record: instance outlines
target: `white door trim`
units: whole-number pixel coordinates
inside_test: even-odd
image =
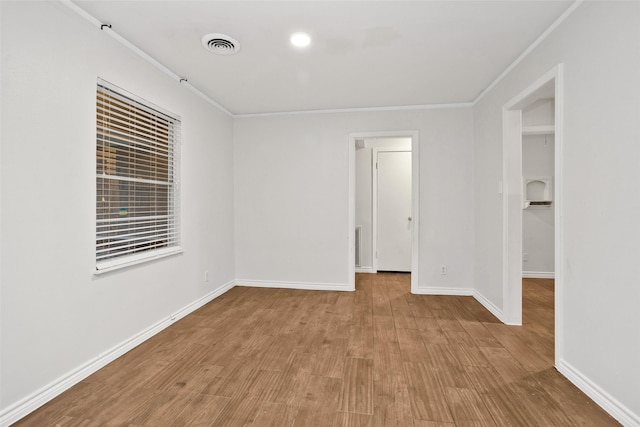
[[[411,138],[412,165],[412,220],[413,224],[412,235],[411,292],[416,293],[418,288],[419,278],[419,184],[419,135],[418,131],[385,131],[383,132],[359,132],[349,134],[348,142],[349,180],[348,203],[348,234],[347,238],[348,246],[348,270],[350,290],[355,290],[355,181],[356,170],[355,157],[356,140],[371,138],[383,138],[406,137]]]
[[[503,110],[503,303],[504,321],[508,324],[522,324],[522,200],[522,113],[523,103],[536,91],[550,82],[554,82],[555,92],[555,102],[554,197],[555,293],[555,365],[559,366],[563,352],[563,270],[564,255],[563,246],[563,155],[563,65],[559,64],[542,76],[526,89],[504,105]]]

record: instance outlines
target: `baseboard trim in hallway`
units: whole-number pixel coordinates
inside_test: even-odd
[[[486,309],[499,320],[505,324],[504,316],[502,310],[495,305],[480,293],[474,289],[472,296]]]
[[[609,394],[570,364],[562,359],[556,369],[590,398],[624,426],[632,427],[633,426],[640,426],[640,416],[636,414],[623,404],[614,398]]]
[[[474,292],[472,288],[460,288],[438,287],[417,287],[415,294],[418,295],[437,295],[460,296],[472,296]]]
[[[236,279],[236,286],[284,289],[315,290],[330,291],[353,291],[348,284],[332,283],[306,282],[269,281],[259,280]]]

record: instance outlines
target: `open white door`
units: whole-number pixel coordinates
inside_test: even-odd
[[[412,157],[410,151],[377,151],[376,161],[377,165],[376,173],[377,177],[377,224],[376,228],[377,252],[377,271],[393,271],[410,272],[412,263],[412,187]]]

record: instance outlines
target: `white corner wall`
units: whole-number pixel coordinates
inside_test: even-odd
[[[0,419],[10,423],[11,417],[46,400],[103,362],[107,352],[115,351],[170,323],[171,315],[178,315],[233,285],[234,271],[233,162],[233,120],[215,109],[59,3],[1,1],[2,76],[1,119],[1,310]],[[182,117],[181,184],[182,254],[100,276],[92,275],[95,268],[95,95],[97,77],[102,77]],[[209,272],[209,281],[204,283],[204,270]]]
[[[420,164],[420,234],[419,289],[425,292],[471,293],[473,287],[472,120],[471,108],[410,111],[334,113],[243,118],[235,120],[236,246],[236,271],[238,284],[301,287],[317,289],[349,289],[348,266],[348,215],[349,163],[348,154],[349,134],[359,132],[418,131]],[[448,276],[439,275],[439,265],[448,265]]]
[[[475,287],[480,294],[498,307],[502,307],[502,201],[497,185],[502,179],[502,106],[559,63],[564,63],[564,120],[562,178],[563,207],[561,225],[563,243],[561,327],[562,345],[558,368],[625,425],[640,425],[640,365],[637,358],[640,353],[640,285],[640,264],[637,259],[640,252],[640,197],[640,83],[640,3],[631,1],[609,2],[585,2],[501,82],[474,106],[475,260]]]

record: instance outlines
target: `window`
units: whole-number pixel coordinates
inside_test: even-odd
[[[96,270],[105,271],[178,252],[180,247],[177,164],[180,128],[179,119],[100,79],[97,86],[96,203]]]

